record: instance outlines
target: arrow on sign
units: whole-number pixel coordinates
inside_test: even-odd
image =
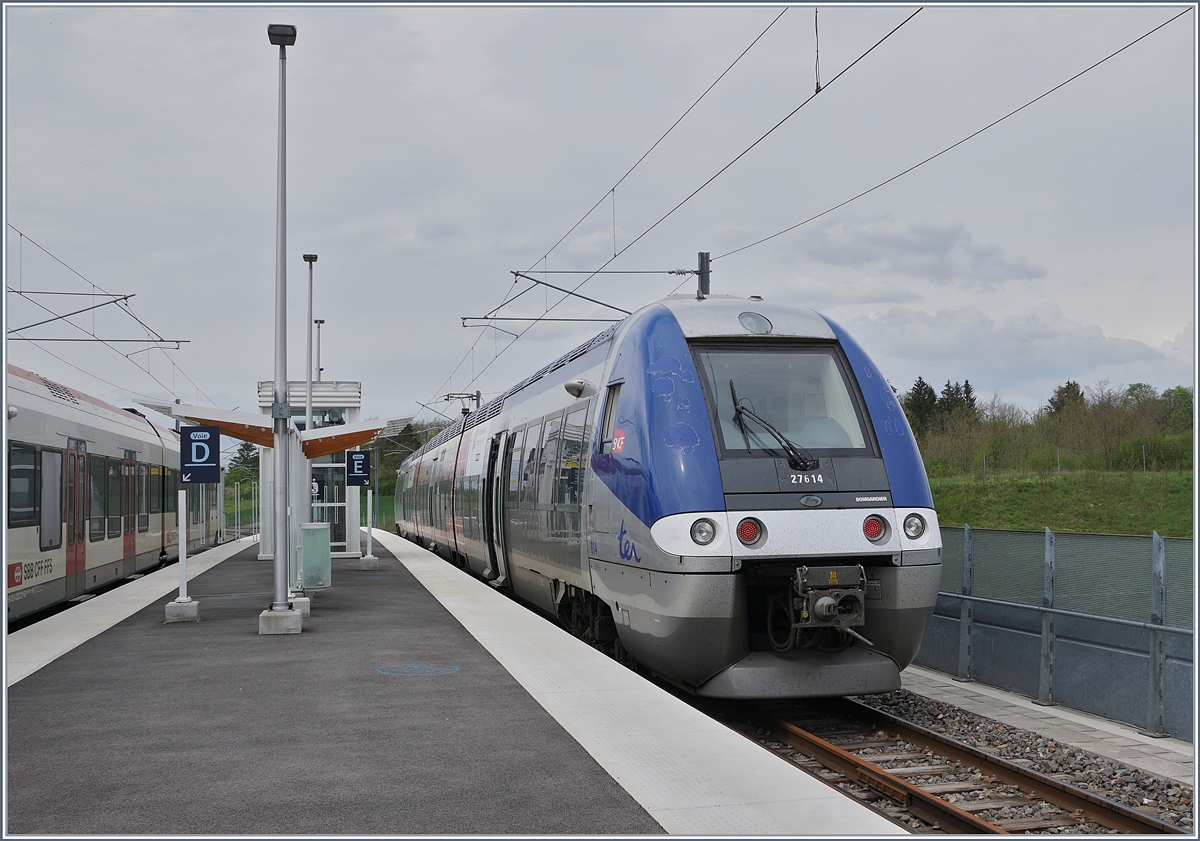
[[[183,476],[183,481],[186,482],[190,482],[191,478],[191,474],[189,473],[184,473]]]

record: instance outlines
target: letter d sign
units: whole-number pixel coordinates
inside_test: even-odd
[[[220,432],[218,427],[204,427],[195,426],[182,428],[180,446],[181,464],[180,479],[183,484],[212,483],[220,483]]]

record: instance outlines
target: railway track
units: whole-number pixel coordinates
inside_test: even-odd
[[[996,756],[848,699],[834,699],[773,706],[729,705],[715,712],[736,728],[824,780],[917,832],[974,833],[1081,833],[1190,834],[1187,830]]]

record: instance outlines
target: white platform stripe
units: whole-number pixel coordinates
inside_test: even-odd
[[[524,609],[434,555],[397,536],[376,530],[374,538],[386,547],[643,808],[671,834],[902,835],[906,831],[683,703],[539,616]]]

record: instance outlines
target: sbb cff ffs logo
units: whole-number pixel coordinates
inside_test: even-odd
[[[220,432],[219,427],[192,426],[183,428],[180,433],[181,439],[180,455],[181,459],[180,474],[181,483],[187,484],[210,483],[220,483]]]

